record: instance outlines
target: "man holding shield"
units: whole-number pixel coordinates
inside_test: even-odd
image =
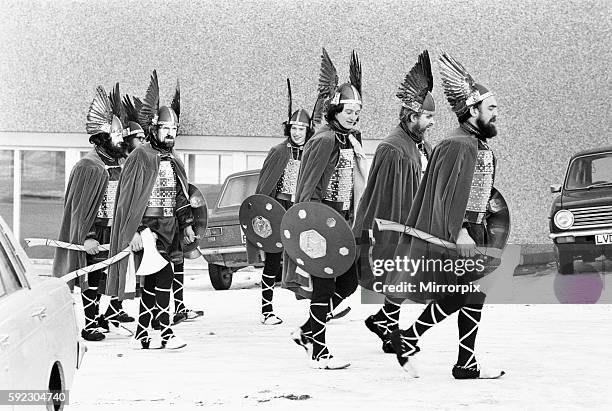
[[[489,229],[487,221],[496,211],[493,200],[496,161],[486,141],[496,135],[497,103],[494,94],[476,82],[460,63],[444,52],[439,59],[443,88],[448,101],[458,118],[459,126],[444,140],[436,146],[430,158],[428,168],[415,198],[406,225],[457,245],[459,256],[454,255],[443,247],[431,245],[419,238],[403,239],[395,254],[407,256],[413,261],[445,261],[455,262],[455,268],[476,256],[476,245],[485,245],[495,242],[494,235]],[[424,332],[458,310],[459,349],[457,361],[452,370],[455,379],[497,378],[505,374],[501,370],[482,367],[476,360],[474,349],[483,304],[487,295],[468,286],[468,292],[453,292],[455,286],[467,286],[487,273],[477,268],[465,273],[435,265],[412,272],[393,271],[386,277],[389,284],[410,283],[416,287],[400,296],[428,305],[412,326],[405,330],[394,330],[390,337],[400,365],[413,377],[418,377],[418,371],[414,365],[414,357],[420,350],[417,344]],[[432,284],[446,286],[434,288]]]
[[[285,140],[271,148],[262,166],[255,194],[260,194],[276,199],[284,209],[289,209],[294,202],[296,186],[304,145],[313,134],[313,127],[309,113],[303,109],[292,111],[292,96],[290,82],[287,78],[288,96],[288,118],[283,124],[283,129]],[[273,311],[272,299],[275,282],[281,272],[282,252],[277,252],[265,252],[265,259],[262,277],[262,292],[261,323],[265,325],[276,325],[283,322]],[[255,262],[258,250],[256,237],[255,242],[247,241],[247,250],[250,262]],[[244,223],[249,225],[249,219]],[[247,231],[247,240],[249,236],[249,231]]]
[[[283,219],[283,225],[290,216],[289,229],[283,229],[283,243],[288,254],[294,253],[282,281],[303,297],[311,299],[309,320],[310,330],[301,329],[302,337],[311,332],[312,344],[311,367],[322,369],[340,369],[348,367],[350,363],[338,359],[331,354],[326,344],[325,335],[328,312],[357,289],[357,276],[354,261],[354,238],[346,221],[351,221],[365,185],[365,154],[361,145],[361,134],[356,128],[362,107],[361,90],[361,67],[355,51],[351,56],[350,81],[339,86],[337,72],[327,53],[323,48],[319,86],[319,99],[323,101],[322,108],[327,124],[321,126],[305,146],[296,189],[297,204],[291,209],[300,208],[299,213],[294,217],[289,211]],[[321,232],[329,232],[346,225],[346,233],[352,243],[352,248],[343,246],[337,249],[339,239],[322,237]],[[304,209],[303,202],[323,203],[315,212],[308,212]],[[335,262],[344,260],[349,262],[342,265],[343,269],[335,268]],[[311,287],[302,285],[304,277]],[[326,210],[333,211],[333,216],[326,215]],[[320,113],[314,113],[313,120],[319,117]],[[293,252],[299,247],[298,253]]]

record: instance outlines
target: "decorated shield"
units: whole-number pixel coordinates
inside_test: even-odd
[[[207,226],[208,210],[205,198],[199,189],[194,184],[189,184],[188,189],[189,199],[194,219],[192,226],[196,235],[196,241],[190,244],[183,244],[183,253],[185,258],[194,259],[202,256],[197,247],[204,247],[205,235]]]
[[[356,253],[355,240],[351,228],[340,214],[329,206],[316,202],[303,202],[292,206],[286,213],[281,222],[281,239],[287,253],[298,266],[313,276],[327,278],[334,278],[345,273],[355,261]]]
[[[271,197],[260,194],[256,194],[246,198],[241,205],[239,212],[239,218],[240,224],[249,242],[265,252],[270,253],[277,253],[283,251],[283,246],[280,236],[280,230],[281,222],[286,210],[280,203]]]

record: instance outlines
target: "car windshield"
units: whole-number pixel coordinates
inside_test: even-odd
[[[242,204],[243,200],[247,197],[255,193],[258,180],[258,174],[250,174],[248,175],[237,176],[229,179],[225,188],[221,194],[218,204],[218,208],[225,207],[238,206]]]
[[[588,189],[600,186],[612,185],[612,153],[600,153],[579,157],[574,159],[570,165],[568,171],[565,185],[565,189],[569,190],[582,189]]]

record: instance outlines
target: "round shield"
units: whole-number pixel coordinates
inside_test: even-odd
[[[487,242],[486,246],[502,249],[506,247],[508,240],[511,226],[510,215],[507,203],[501,193],[497,189],[493,188],[491,197],[489,201],[489,215],[486,219],[487,235]]]
[[[340,214],[329,206],[316,202],[303,202],[292,206],[286,213],[282,220],[281,227],[281,238],[286,252],[297,265],[313,276],[327,278],[334,278],[345,273],[355,261],[356,253],[355,240],[351,228]]]
[[[479,245],[503,250],[507,244],[510,232],[510,215],[507,203],[504,198],[498,190],[493,188],[487,209],[486,224],[486,244],[476,243]],[[465,279],[468,281],[474,281],[483,277],[495,271],[502,261],[502,259],[486,255],[479,256],[485,269],[466,274]]]
[[[192,227],[196,235],[196,241],[190,244],[183,244],[183,253],[185,258],[192,259],[200,257],[201,253],[198,251],[198,247],[205,247],[205,234],[207,226],[208,210],[205,198],[199,189],[194,184],[189,184],[188,189],[189,199],[194,220]]]
[[[241,205],[239,212],[239,218],[240,224],[249,242],[265,252],[270,253],[277,253],[283,251],[283,245],[281,241],[280,230],[281,222],[286,210],[279,202],[268,196],[260,194],[256,194],[246,198]]]

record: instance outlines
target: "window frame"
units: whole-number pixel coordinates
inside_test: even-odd
[[[29,265],[29,261],[24,261],[23,258],[27,258],[27,256],[20,255],[18,248],[15,245],[14,239],[5,222],[0,217],[0,252],[6,254],[7,258],[7,263],[14,274],[16,279],[18,280],[19,288],[13,291],[7,290],[7,295],[23,289],[31,289],[31,285],[26,273]],[[6,290],[6,282],[3,274],[0,274],[2,276],[5,288]]]
[[[577,161],[582,161],[586,158],[592,157],[594,158],[598,157],[602,158],[607,157],[612,157],[612,151],[603,151],[601,152],[591,153],[573,157],[568,165],[565,177],[563,186],[563,190],[571,192],[578,191],[588,190],[588,186],[582,187],[578,187],[568,188],[568,185],[570,176],[570,172],[572,168]]]
[[[259,176],[259,171],[257,172],[248,173],[232,176],[228,176],[219,195],[216,206],[217,209],[223,209],[240,206],[240,204],[236,204],[226,205],[221,206],[221,202],[232,180],[240,178],[246,178],[254,176]]]

